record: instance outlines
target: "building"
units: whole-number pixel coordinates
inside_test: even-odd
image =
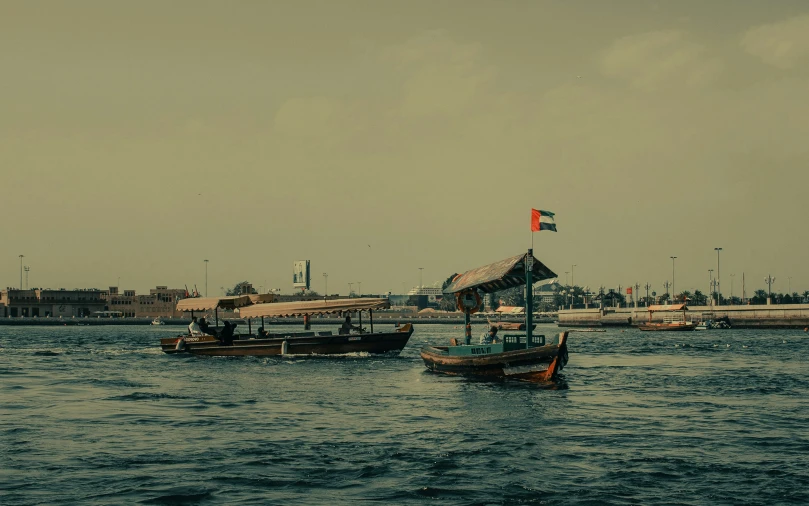
[[[106,310],[105,292],[97,289],[68,290],[64,289],[32,289],[24,290],[8,288],[0,292],[0,316],[7,317],[59,317],[66,318],[91,316],[94,312]]]
[[[186,291],[182,289],[170,289],[166,286],[157,286],[147,295],[137,295],[135,290],[124,290],[123,294],[119,294],[118,287],[110,287],[108,292],[104,292],[107,305],[106,310],[121,312],[121,316],[129,317],[155,318],[159,317],[166,318],[182,317],[183,313],[176,310],[176,305],[179,300],[186,297]]]

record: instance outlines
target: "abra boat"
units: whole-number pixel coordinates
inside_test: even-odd
[[[178,304],[178,308],[187,311],[215,311],[218,325],[218,308],[237,306],[241,318],[248,322],[248,334],[234,334],[231,339],[224,339],[223,330],[213,329],[212,334],[194,336],[184,335],[161,340],[161,349],[166,353],[189,353],[195,355],[218,356],[326,355],[360,353],[380,354],[385,353],[399,353],[407,343],[414,330],[412,324],[405,324],[391,332],[373,332],[373,310],[390,308],[388,299],[357,298],[322,301],[306,301],[283,303],[264,303],[252,304],[248,297],[246,301],[231,297],[226,297],[193,303],[194,299],[185,299]],[[359,325],[352,328],[351,333],[315,332],[263,332],[263,318],[295,317],[331,314],[346,314],[359,313]],[[368,312],[370,319],[370,333],[362,325],[361,312]],[[252,335],[252,321],[260,317],[262,324],[258,333]],[[179,305],[186,301],[190,301],[182,309]]]
[[[447,346],[426,346],[421,349],[421,356],[427,369],[433,372],[454,375],[466,375],[487,378],[502,378],[538,382],[554,380],[568,361],[567,340],[568,332],[561,333],[556,344],[546,344],[544,336],[533,336],[533,298],[531,289],[526,290],[525,334],[506,334],[500,343],[471,345],[471,315],[480,309],[482,299],[478,292],[491,293],[522,285],[533,286],[533,282],[558,277],[554,273],[533,256],[532,249],[525,253],[457,275],[444,290],[445,296],[455,295],[458,307],[465,313],[465,339],[463,345],[454,337]]]
[[[639,324],[638,327],[641,331],[693,331],[697,325],[693,322],[686,320],[686,312],[688,309],[685,304],[676,304],[674,305],[652,305],[648,307],[649,321],[645,324]],[[665,316],[663,322],[652,322],[652,314],[655,312],[668,312],[672,314]],[[681,312],[681,315],[676,313]]]
[[[159,317],[157,318],[155,318],[151,323],[151,325],[165,325],[165,321],[164,323]]]

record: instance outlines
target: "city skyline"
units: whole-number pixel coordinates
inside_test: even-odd
[[[329,291],[345,293],[349,283],[362,283],[363,293],[396,291],[418,285],[421,266],[426,283],[528,250],[530,208],[552,209],[560,232],[535,235],[535,255],[561,277],[576,263],[576,283],[592,287],[650,283],[659,288],[671,277],[671,256],[676,256],[676,288],[708,289],[708,269],[716,269],[715,247],[722,247],[722,293],[730,294],[730,274],[746,274],[748,293],[772,274],[780,291],[809,289],[802,218],[809,209],[802,190],[809,184],[805,90],[809,88],[809,10],[803,2],[743,3],[730,1],[661,3],[628,1],[559,3],[421,2],[408,3],[324,2],[211,4],[191,2],[111,4],[97,1],[53,2],[45,9],[28,2],[9,2],[0,23],[4,77],[0,106],[0,163],[7,217],[0,221],[0,285],[18,286],[21,253],[32,286],[52,287],[123,286],[141,291],[158,284],[205,287],[204,259],[209,259],[208,292],[242,281],[289,290],[293,260],[311,258],[313,272],[329,272]],[[324,278],[313,276],[312,289],[323,292]]]

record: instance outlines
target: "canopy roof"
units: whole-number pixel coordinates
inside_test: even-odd
[[[452,294],[473,288],[486,293],[492,293],[518,286],[525,285],[525,262],[528,255],[527,253],[505,259],[495,263],[473,269],[458,276],[442,291],[446,294]],[[534,257],[532,272],[534,282],[557,277],[556,274]]]
[[[242,296],[216,297],[192,298],[188,298],[180,300],[177,305],[177,310],[186,312],[193,311],[201,311],[212,310],[216,308],[229,309],[233,309],[251,305],[251,299],[247,294]]]
[[[661,311],[683,311],[688,310],[685,304],[676,304],[674,305],[652,305],[648,306],[648,311],[652,312]]]
[[[389,299],[375,298],[352,298],[347,299],[303,301],[279,303],[259,304],[240,309],[240,316],[244,318],[269,317],[287,317],[348,312],[390,308]]]
[[[522,313],[526,312],[524,307],[512,306],[499,306],[495,311],[499,313]]]

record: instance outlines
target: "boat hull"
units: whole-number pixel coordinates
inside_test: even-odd
[[[448,354],[448,347],[425,346],[420,353],[427,369],[436,373],[455,375],[471,376],[494,379],[514,379],[532,382],[545,382],[554,380],[567,362],[568,353],[566,339],[568,335],[564,332],[560,344],[540,346],[532,348],[478,356],[453,356]]]
[[[491,325],[494,326],[501,330],[516,331],[522,331],[526,330],[526,324],[517,322],[496,322]],[[532,325],[532,330],[536,329],[536,325]]]
[[[664,324],[649,324],[645,325],[638,325],[639,330],[644,331],[693,331],[697,325],[693,324],[673,325]]]
[[[382,354],[387,353],[399,353],[407,343],[413,332],[413,326],[396,332],[319,336],[290,336],[261,339],[254,338],[234,340],[232,345],[222,345],[214,336],[201,336],[197,337],[183,336],[161,340],[161,350],[169,354],[184,353],[205,356],[269,356],[292,355],[335,355],[357,353]]]

